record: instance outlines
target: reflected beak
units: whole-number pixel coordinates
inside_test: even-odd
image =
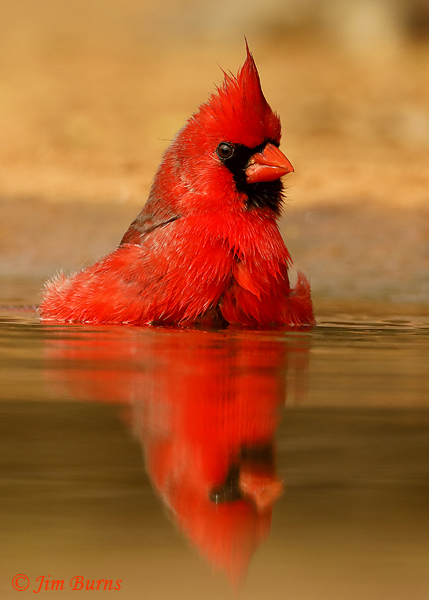
[[[283,482],[273,473],[256,472],[252,469],[243,467],[240,472],[239,479],[239,488],[243,497],[252,501],[256,507],[258,512],[263,512],[272,508],[275,501],[279,499],[283,492]]]
[[[293,166],[283,153],[278,148],[269,142],[265,147],[262,152],[255,153],[251,158],[245,172],[247,183],[266,182],[274,181],[286,174],[294,171]]]

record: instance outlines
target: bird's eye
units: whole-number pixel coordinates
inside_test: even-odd
[[[225,142],[221,142],[218,146],[216,151],[218,156],[221,160],[225,160],[231,157],[234,153],[234,147],[230,144]]]
[[[219,486],[214,488],[213,487],[210,491],[209,497],[212,503],[221,503],[225,502],[226,498],[226,492],[224,487],[223,486]]]

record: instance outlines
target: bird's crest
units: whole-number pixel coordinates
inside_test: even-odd
[[[281,126],[279,117],[271,108],[267,102],[262,91],[258,71],[252,55],[249,50],[246,43],[247,57],[243,66],[239,71],[236,77],[232,74],[224,73],[225,77],[223,83],[194,116],[193,120],[198,122],[208,134],[229,142],[243,144],[251,148],[255,147],[268,139],[279,144],[281,135]]]

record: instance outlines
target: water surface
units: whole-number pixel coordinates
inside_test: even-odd
[[[429,369],[429,314],[425,307],[318,302],[318,326],[306,332],[201,331],[149,328],[40,325],[34,311],[21,308],[37,302],[34,283],[18,282],[2,289],[0,321],[0,504],[1,508],[0,597],[17,598],[11,580],[17,573],[29,577],[28,596],[34,590],[48,597],[72,598],[81,584],[100,588],[98,593],[127,598],[233,598],[236,590],[241,598],[337,599],[426,599],[429,589]]]

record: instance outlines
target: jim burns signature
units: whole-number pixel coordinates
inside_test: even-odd
[[[51,575],[40,575],[35,580],[36,585],[32,591],[36,593],[43,591],[61,591],[67,589],[69,585],[72,591],[94,590],[101,591],[116,591],[121,589],[122,580],[102,579],[96,580],[86,579],[82,576],[73,576],[70,580],[58,579],[51,579]],[[18,591],[23,591],[29,588],[31,582],[28,576],[24,574],[17,574],[12,580],[12,586]]]

